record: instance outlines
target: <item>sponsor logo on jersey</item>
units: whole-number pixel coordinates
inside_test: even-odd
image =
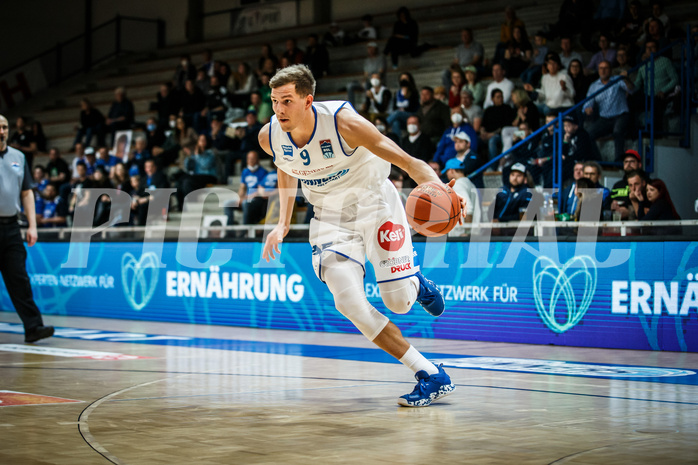
[[[324,159],[329,159],[334,158],[334,155],[332,147],[331,140],[322,140],[318,143],[320,143],[320,147],[322,151]]]
[[[340,171],[333,173],[328,176],[324,178],[318,179],[311,179],[309,180],[305,179],[301,180],[306,186],[311,187],[321,187],[327,185],[327,184],[340,178],[348,173],[350,169],[345,169]]]
[[[400,265],[391,267],[391,273],[395,273],[404,271],[412,269],[411,264],[412,263],[407,263]]]
[[[16,162],[11,162],[11,166],[16,172],[20,172],[21,171],[21,167],[20,163]]]
[[[334,165],[330,165],[328,166],[316,169],[308,170],[303,170],[291,169],[292,174],[299,176],[309,176],[319,172],[325,171],[329,169],[333,168]]]
[[[378,230],[377,239],[380,246],[387,251],[394,251],[398,250],[403,246],[405,239],[405,228],[399,224],[394,224],[389,221],[381,225]]]
[[[410,257],[408,256],[400,256],[402,257],[391,258],[393,259],[384,260],[380,261],[379,266],[382,268],[390,268],[392,267],[410,262]]]
[[[293,161],[293,147],[289,145],[281,145],[283,153],[283,158],[288,161]]]

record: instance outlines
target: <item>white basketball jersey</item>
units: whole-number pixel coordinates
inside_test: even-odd
[[[312,109],[315,114],[315,127],[310,139],[304,147],[298,147],[289,133],[283,132],[275,115],[271,118],[269,130],[269,141],[276,166],[281,170],[294,177],[300,179],[303,192],[310,203],[317,207],[337,210],[357,202],[369,192],[378,190],[390,173],[390,163],[382,159],[361,146],[351,149],[339,134],[336,123],[336,115],[341,110],[354,112],[353,106],[344,101],[313,102]]]

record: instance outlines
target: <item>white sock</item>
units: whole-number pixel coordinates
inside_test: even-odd
[[[409,349],[407,351],[399,361],[406,366],[415,372],[415,373],[422,370],[427,372],[430,375],[438,373],[438,368],[424,357],[417,349],[410,345]]]

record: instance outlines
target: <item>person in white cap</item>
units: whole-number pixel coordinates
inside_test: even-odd
[[[449,181],[455,180],[453,190],[459,195],[466,200],[466,215],[464,221],[466,223],[479,224],[481,220],[481,211],[480,198],[476,187],[471,180],[466,177],[466,169],[464,164],[456,158],[447,161],[446,166],[442,173],[447,177]],[[449,234],[451,236],[460,236],[465,235],[469,230],[457,225]]]
[[[494,209],[493,222],[506,222],[519,220],[519,212],[521,208],[526,208],[531,200],[532,194],[527,187],[526,167],[521,163],[517,163],[512,165],[509,177],[509,187],[503,187],[502,191],[497,194],[495,201],[492,205]]]

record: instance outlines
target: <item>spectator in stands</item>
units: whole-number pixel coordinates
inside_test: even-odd
[[[261,148],[259,144],[258,137],[259,133],[262,128],[261,122],[259,123],[256,113],[250,110],[245,116],[246,123],[245,132],[241,144],[241,150],[246,152],[253,151],[261,154]]]
[[[568,75],[572,81],[574,89],[574,103],[576,104],[585,99],[588,90],[591,83],[591,76],[587,76],[584,71],[582,64],[579,60],[572,60],[567,71]]]
[[[261,184],[268,172],[259,164],[259,156],[257,151],[251,151],[246,154],[247,167],[242,171],[240,188],[238,192],[243,211],[243,224],[256,224],[263,218],[266,211],[260,211],[258,207],[258,202],[252,203],[252,201],[257,195],[259,185]]]
[[[481,167],[480,159],[476,151],[472,150],[471,140],[469,136],[466,132],[458,132],[454,138],[454,149],[455,153],[453,158],[450,158],[445,162],[444,167],[448,164],[450,160],[456,160],[462,164],[465,176],[468,176]],[[484,188],[484,181],[481,173],[471,178],[475,186],[479,188]]]
[[[594,7],[592,0],[563,0],[562,4],[559,11],[558,20],[555,24],[549,25],[546,39],[553,39],[563,34],[580,34],[580,40],[583,46],[588,50],[592,50],[591,35],[593,23]]]
[[[554,132],[555,126],[554,122],[557,118],[558,114],[554,112],[545,116],[545,123],[547,130],[542,133],[536,155],[536,157],[530,162],[538,168],[529,170],[536,181],[542,178],[542,183],[545,188],[552,188],[552,157],[554,153],[554,146],[557,137]],[[581,168],[580,175],[581,177]]]
[[[274,114],[270,101],[264,101],[262,98],[262,94],[257,89],[250,94],[250,104],[247,108],[247,112],[254,111],[258,115],[258,119],[263,125],[269,122],[272,115]]]
[[[511,6],[507,6],[504,11],[505,16],[505,20],[500,27],[500,40],[496,47],[493,63],[500,64],[504,58],[505,51],[509,42],[513,39],[513,29],[518,26],[521,27],[526,27],[523,21],[517,17],[515,9]]]
[[[66,161],[61,157],[60,150],[54,147],[49,150],[49,161],[46,167],[46,172],[51,183],[58,189],[64,184],[69,183],[71,176],[71,171]]]
[[[116,131],[130,129],[133,127],[135,115],[133,103],[127,98],[125,89],[122,87],[117,87],[115,90],[115,100],[111,105],[106,121],[106,126],[112,137],[112,144],[114,141],[114,134]]]
[[[538,129],[540,120],[538,110],[536,106],[530,99],[527,93],[521,89],[516,89],[512,94],[512,102],[514,103],[516,110],[515,116],[511,124],[502,128],[502,152],[505,152],[511,148],[514,142],[514,134],[521,130],[520,124],[526,122],[529,133]]]
[[[329,74],[330,58],[326,47],[319,43],[317,34],[310,34],[308,37],[307,47],[304,57],[304,62],[310,69],[316,80],[321,79]]]
[[[8,140],[8,145],[18,150],[22,151],[27,159],[28,166],[32,165],[33,156],[37,149],[36,142],[34,141],[32,133],[27,126],[26,119],[25,117],[20,116],[16,118],[15,126],[15,130]]]
[[[515,87],[512,81],[505,77],[506,73],[505,70],[501,64],[494,64],[492,67],[492,74],[493,80],[487,87],[485,102],[483,108],[486,109],[493,105],[492,96],[494,89],[498,89],[502,92],[504,104],[510,105],[511,101],[511,94]]]
[[[569,66],[572,60],[578,60],[583,64],[583,59],[580,53],[572,50],[572,39],[568,36],[563,36],[560,40],[560,45],[561,51],[559,55],[560,61],[563,69],[569,69]],[[545,56],[545,61],[543,65],[543,69],[544,73],[547,72],[547,60],[550,53]]]
[[[457,107],[451,110],[451,127],[446,129],[443,133],[439,141],[432,160],[438,164],[437,169],[439,172],[444,167],[447,160],[456,156],[456,152],[455,145],[456,137],[459,133],[463,133],[467,135],[469,148],[472,148],[473,152],[477,153],[478,144],[477,133],[471,124],[465,120],[463,108]]]
[[[122,191],[130,195],[132,191],[131,188],[128,172],[124,163],[119,161],[114,167],[110,176],[111,182],[115,189]]]
[[[194,129],[188,126],[184,118],[182,117],[176,119],[175,131],[172,136],[177,147],[177,151],[179,158],[183,161],[185,155],[183,149],[188,148],[193,150],[197,142],[198,136]],[[175,161],[178,157],[171,157],[169,161],[170,163],[161,164],[160,167],[164,167]]]
[[[89,100],[85,98],[80,100],[81,111],[79,116],[80,124],[75,127],[77,133],[74,141],[73,146],[78,143],[82,143],[90,145],[94,136],[96,136],[98,145],[105,145],[104,129],[105,119],[101,112],[96,108],[94,108]]]
[[[561,67],[560,57],[553,52],[548,54],[546,59],[547,73],[542,76],[540,89],[535,90],[538,95],[539,109],[544,115],[554,110],[559,113],[566,110],[574,104],[575,89],[573,81]],[[527,92],[534,92],[533,86],[525,83],[524,87]]]
[[[592,182],[592,187],[598,189],[602,196],[602,203],[601,207],[603,211],[609,210],[611,203],[611,191],[600,183],[602,172],[600,164],[594,161],[585,161],[583,169],[583,176]]]
[[[522,163],[527,166],[528,171],[533,181],[529,184],[532,186],[540,175],[540,169],[536,166],[532,164],[532,160],[535,158],[541,136],[529,137],[532,133],[528,123],[522,120],[510,136],[511,140],[511,144],[510,148],[527,139],[528,140],[511,151],[499,161],[499,166],[502,173],[502,181],[505,186],[508,179],[510,166],[516,163]]]
[[[463,111],[465,120],[473,127],[475,134],[479,133],[482,121],[482,118],[484,113],[481,107],[475,104],[473,94],[470,90],[464,87],[461,91],[461,103],[460,107]]]
[[[586,97],[590,97],[602,89],[607,88],[602,92],[595,96],[584,105],[584,111],[587,117],[584,126],[592,139],[596,139],[613,133],[615,152],[615,159],[618,163],[622,160],[625,150],[625,139],[632,121],[627,101],[627,93],[631,92],[633,88],[632,84],[625,78],[618,84],[609,86],[611,78],[611,64],[607,61],[599,63],[599,79],[590,86]]]
[[[406,152],[412,156],[426,162],[432,159],[434,151],[434,147],[429,136],[422,132],[421,127],[422,122],[419,116],[415,115],[410,115],[407,120],[407,135],[401,139],[400,147]]]
[[[577,181],[580,179],[585,179],[584,174],[585,162],[579,161],[574,164],[572,181],[568,186],[561,189],[558,199],[558,212],[562,214],[567,213],[572,218],[577,210],[578,198],[576,195],[576,191]]]
[[[629,214],[629,210],[630,201],[629,197],[630,191],[628,181],[629,174],[636,172],[641,172],[641,158],[639,154],[636,150],[629,149],[625,151],[623,162],[624,175],[622,179],[616,182],[613,186],[611,193],[611,197],[612,203],[610,208],[614,211],[620,211],[622,219],[627,219]]]
[[[382,134],[390,139],[397,144],[400,145],[400,141],[399,136],[391,131],[391,127],[387,123],[387,119],[380,117],[375,117],[374,124],[377,130]]]
[[[650,3],[651,10],[651,14],[643,23],[643,27],[646,33],[649,30],[651,21],[658,21],[662,27],[663,31],[668,31],[669,27],[669,17],[664,13],[663,8],[663,4],[660,0],[655,0]]]
[[[260,57],[259,56],[256,72],[258,79],[261,79],[261,75],[266,72],[274,73],[279,63],[278,57],[273,53],[273,49],[269,43],[265,43],[267,44],[262,45]]]
[[[545,57],[549,50],[546,44],[546,40],[542,32],[538,31],[534,37],[534,43],[532,47],[532,52],[531,61],[527,69],[520,76],[523,83],[528,83],[534,86],[537,85],[542,73],[542,69],[545,61]]]
[[[468,89],[471,93],[474,104],[481,108],[485,99],[487,88],[478,78],[478,71],[475,66],[470,65],[464,69],[464,73],[466,80],[463,89]]]
[[[500,89],[496,88],[491,91],[491,98],[494,105],[485,109],[480,134],[481,141],[488,143],[489,159],[492,159],[501,153],[502,141],[501,131],[504,127],[509,126],[516,116],[516,112],[508,105],[504,104],[503,92]]]
[[[194,82],[194,86],[198,88],[204,95],[207,95],[210,88],[210,77],[206,75],[203,71],[198,71],[196,78]]]
[[[466,170],[463,162],[455,158],[448,160],[442,173],[449,181],[454,180],[453,190],[465,200],[465,214],[464,223],[471,223],[475,225],[481,223],[481,208],[479,195],[476,187],[471,180],[466,177]],[[459,230],[451,235],[467,235],[468,230],[465,231]]]
[[[374,121],[376,117],[386,117],[388,113],[389,105],[391,101],[392,95],[389,89],[382,84],[380,74],[378,73],[373,73],[370,78],[370,87],[365,93],[365,99],[360,108],[363,115],[371,121]]]
[[[641,170],[637,170],[627,173],[628,193],[628,205],[619,205],[614,209],[621,213],[621,219],[632,221],[637,219],[641,216],[644,216],[644,212],[651,206],[646,197],[646,187],[649,180],[645,172]]]
[[[216,71],[216,63],[213,58],[213,54],[211,49],[206,49],[203,53],[203,64],[199,68],[199,70],[204,72],[208,76],[210,77],[214,75]]]
[[[47,185],[51,182],[50,181],[46,173],[46,168],[42,165],[36,165],[33,170],[33,177],[32,188],[35,192],[35,196],[42,193]]]
[[[233,73],[229,65],[225,62],[221,61],[216,61],[217,69],[215,73],[218,78],[219,83],[227,88],[232,79]]]
[[[142,136],[139,136],[135,138],[134,147],[127,164],[129,171],[138,172],[142,177],[145,173],[145,161],[153,159],[152,154],[148,151],[146,138]]]
[[[171,83],[167,82],[160,85],[159,91],[156,96],[156,102],[152,105],[157,111],[161,129],[166,130],[171,116],[178,114],[181,105],[177,94],[173,91]]]
[[[593,183],[589,178],[582,177],[570,186],[574,193],[574,211],[570,213],[570,219],[574,221],[579,221],[581,216],[581,212],[583,208],[583,204],[589,201],[589,200],[593,195],[597,195],[597,191],[594,187]]]
[[[618,29],[618,26],[622,21],[625,16],[627,0],[601,0],[594,15],[595,29],[600,30],[602,34],[611,34]]]
[[[390,55],[393,69],[397,69],[398,65],[398,59],[400,55],[410,54],[414,54],[417,50],[418,37],[419,31],[417,23],[411,18],[409,10],[405,7],[400,7],[397,12],[397,20],[394,24],[392,34],[388,39],[384,52],[385,55]]]
[[[232,75],[227,85],[229,102],[232,107],[239,108],[245,108],[250,104],[251,93],[257,90],[258,86],[257,78],[255,74],[248,63],[243,61],[238,64],[237,72]]]
[[[419,102],[420,96],[413,77],[411,73],[405,72],[400,74],[399,81],[399,88],[395,95],[393,103],[393,111],[389,116],[387,120],[392,127],[392,130],[395,134],[400,135],[405,126],[408,117],[419,109]]]
[[[149,117],[146,121],[145,133],[147,142],[147,148],[154,156],[163,152],[162,146],[164,145],[166,138],[162,129],[158,126],[157,121],[154,117]]]
[[[601,33],[598,44],[600,50],[592,56],[585,69],[585,74],[589,74],[598,73],[598,65],[603,61],[607,61],[613,65],[616,61],[616,57],[617,51],[613,48],[611,48],[611,39],[609,34]]]
[[[182,94],[181,101],[181,108],[178,115],[185,120],[187,126],[193,127],[197,132],[200,125],[201,114],[206,105],[206,96],[199,88],[195,86],[193,80],[187,80],[185,84],[185,90]]]
[[[31,129],[32,137],[34,142],[36,146],[36,152],[45,154],[47,151],[47,139],[44,133],[42,125],[40,121],[35,120],[32,124]]]
[[[144,165],[144,175],[139,175],[131,176],[132,186],[134,181],[138,181],[138,185],[134,189],[131,206],[137,225],[145,226],[148,212],[148,205],[155,191],[169,187],[167,178],[157,167],[153,159],[148,159]],[[182,206],[180,203],[180,210]]]
[[[639,0],[633,0],[628,3],[628,7],[617,31],[616,38],[619,43],[626,43],[633,44],[638,42],[639,38],[643,31],[644,18],[641,13],[641,4]]]
[[[91,197],[98,194],[106,189],[112,189],[114,188],[109,178],[106,166],[97,166],[93,175],[91,189],[86,192],[86,197],[85,204],[89,205],[91,202]],[[93,226],[103,225],[108,222],[111,208],[111,198],[105,194],[101,194],[95,203],[95,210],[93,220]],[[99,188],[99,192],[95,190]]]
[[[650,18],[645,29],[645,33],[640,37],[637,44],[639,47],[646,46],[647,42],[651,40],[656,41],[658,50],[662,50],[670,43],[666,37],[666,32],[665,28],[660,20],[655,18]],[[639,62],[649,58],[649,53],[646,52],[641,56]],[[670,50],[663,53],[667,58],[671,58],[671,52]]]
[[[614,76],[621,75],[621,73],[626,72],[626,75],[632,68],[629,59],[628,52],[625,47],[619,47],[616,56],[616,65],[612,69],[612,75]]]
[[[48,184],[40,197],[37,197],[36,204],[36,218],[38,227],[46,228],[49,227],[65,227],[68,214],[67,208],[65,202],[58,194],[56,187],[52,184]]]
[[[332,22],[329,27],[329,31],[324,34],[322,42],[323,47],[336,47],[340,46],[345,45],[345,40],[346,36],[345,32],[336,22]],[[317,34],[314,34],[316,38],[316,43],[318,40]]]
[[[68,191],[68,215],[72,217],[76,208],[80,205],[84,204],[85,194],[84,189],[92,187],[92,182],[88,176],[87,167],[83,160],[77,162],[75,167],[76,173],[74,179],[71,180],[70,188]]]
[[[438,141],[443,132],[450,124],[451,113],[448,106],[434,98],[434,89],[428,86],[424,86],[420,92],[420,107],[416,114],[420,119],[422,132],[434,142]],[[460,94],[459,92],[457,104],[455,107],[459,107],[460,103]]]
[[[293,38],[288,38],[285,43],[286,50],[281,56],[282,59],[285,58],[288,60],[288,64],[302,64],[304,61],[304,54],[297,46],[297,41]]]
[[[452,76],[452,67],[455,65],[464,70],[471,66],[477,71],[483,69],[484,48],[481,44],[473,39],[472,29],[464,27],[461,31],[461,37],[462,43],[455,47],[454,52],[454,56],[451,67],[443,72],[442,79],[443,85],[448,88],[451,84]]]
[[[584,129],[579,125],[578,118],[573,114],[568,114],[563,119],[564,131],[562,151],[563,167],[562,165],[563,180],[568,179],[572,176],[572,170],[575,162],[582,161],[596,160],[600,159],[598,149],[595,143]]]
[[[373,17],[369,14],[365,14],[361,19],[363,27],[357,32],[355,38],[352,42],[357,41],[375,41],[377,38],[377,31],[373,24]]]
[[[108,149],[104,146],[100,146],[96,152],[95,163],[96,168],[104,167],[107,173],[111,173],[113,168],[119,161],[117,157],[110,155]]]
[[[363,77],[362,82],[354,81],[350,82],[347,86],[348,100],[353,106],[355,103],[355,92],[359,91],[364,92],[369,89],[371,85],[370,80],[375,73],[379,74],[379,78],[382,82],[385,76],[386,65],[384,56],[378,53],[378,47],[376,42],[369,42],[367,45],[367,55],[364,59],[363,66]]]
[[[448,105],[448,98],[446,90],[444,86],[439,85],[439,86],[434,87],[434,98],[438,100],[447,105]]]
[[[679,77],[670,59],[663,56],[655,56],[654,69],[654,92],[655,124],[661,131],[665,110],[670,100],[670,96],[679,84]],[[644,96],[650,96],[651,88],[652,83],[649,78],[649,65],[640,67],[634,82],[634,87],[638,89],[642,89],[635,101],[634,107],[638,111],[644,111]],[[646,54],[656,54],[658,51],[658,43],[654,40],[649,40],[646,44]],[[622,76],[628,76],[625,72]]]
[[[173,83],[176,89],[182,91],[184,88],[187,80],[195,80],[197,75],[197,71],[194,65],[193,65],[189,56],[185,54],[180,57],[180,61],[176,68],[175,73],[173,79]]]
[[[527,69],[531,62],[533,49],[526,32],[523,26],[515,26],[513,29],[512,37],[505,47],[502,63],[506,71],[507,75],[513,78],[518,78]]]
[[[202,119],[206,118],[207,124],[205,130],[200,132],[208,133],[212,119],[216,118],[224,121],[229,106],[228,95],[228,91],[226,87],[221,85],[217,76],[213,75],[210,79],[210,86],[206,100],[206,107],[200,112]]]
[[[523,208],[527,208],[532,196],[527,187],[526,167],[522,163],[517,163],[511,167],[509,178],[509,187],[503,187],[502,191],[498,193],[492,205],[493,210],[493,222],[500,222],[519,221],[519,211]]]
[[[216,156],[210,147],[210,140],[206,135],[202,134],[198,138],[197,145],[192,153],[188,148],[186,151],[188,155],[184,162],[184,168],[185,174],[178,179],[177,186],[177,197],[179,205],[183,205],[185,196],[194,191],[205,187],[210,184],[214,184],[218,181]]]
[[[453,65],[451,69],[451,82],[449,87],[448,102],[448,107],[453,108],[460,105],[460,93],[465,83],[465,77],[462,71],[458,65]]]
[[[77,171],[76,166],[78,162],[83,161],[84,163],[84,154],[85,148],[82,143],[77,143],[74,148],[75,156],[71,163],[71,177],[76,179],[77,175]]]
[[[646,198],[650,205],[649,207],[642,210],[638,216],[638,220],[643,221],[673,221],[681,219],[675,208],[666,185],[661,179],[653,179],[646,185]],[[643,228],[643,232],[654,235],[678,235],[682,234],[682,230],[681,226],[667,226],[661,227]]]

